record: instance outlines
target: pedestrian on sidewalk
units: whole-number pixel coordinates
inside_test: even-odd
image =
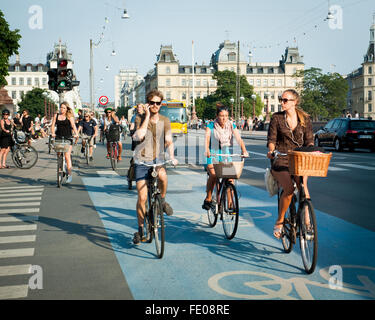
[[[10,114],[9,110],[6,109],[2,111],[2,118],[0,121],[0,129],[1,127],[0,134],[0,169],[9,168],[9,167],[6,163],[7,156],[13,143],[13,142],[11,134],[13,125],[13,121],[9,119]]]

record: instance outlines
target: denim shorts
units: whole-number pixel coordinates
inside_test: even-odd
[[[143,180],[147,180],[149,177],[150,170],[153,168],[142,164],[137,164],[135,161],[134,165],[135,171],[135,181],[137,182]],[[158,160],[153,160],[155,161],[145,162],[148,164],[158,163]]]

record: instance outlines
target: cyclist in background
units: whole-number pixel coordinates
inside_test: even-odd
[[[9,169],[10,167],[6,164],[7,156],[10,150],[10,147],[14,145],[12,138],[12,129],[14,125],[12,120],[9,119],[10,114],[9,110],[5,109],[2,112],[2,118],[0,121],[0,169],[5,169],[3,168]]]
[[[86,112],[83,119],[79,124],[79,126],[78,133],[82,133],[82,144],[81,153],[84,153],[87,146],[85,144],[85,139],[88,139],[89,145],[89,160],[93,162],[93,153],[94,139],[97,135],[98,126],[97,125],[95,121],[91,118],[91,114],[87,112]]]
[[[143,228],[148,189],[147,182],[150,168],[139,162],[144,162],[148,164],[154,164],[164,160],[165,156],[165,149],[167,149],[170,158],[176,166],[178,162],[174,157],[174,152],[170,121],[167,117],[160,115],[159,112],[163,98],[163,94],[157,90],[153,90],[147,94],[148,105],[145,106],[145,114],[144,118],[136,117],[135,122],[135,132],[132,139],[137,142],[134,153],[135,171],[136,185],[138,194],[137,207],[136,206],[138,221],[138,232],[134,233],[133,244],[139,244],[143,238]],[[168,182],[166,170],[164,166],[160,166],[157,170],[160,183],[160,187],[163,210],[167,215],[173,215],[173,209],[165,200]]]
[[[59,112],[53,118],[51,126],[51,134],[54,139],[56,136],[56,140],[62,140],[62,139],[70,141],[71,145],[69,148],[68,152],[65,153],[65,158],[67,166],[67,172],[68,174],[66,183],[71,183],[72,179],[72,169],[71,154],[73,141],[73,137],[72,132],[74,133],[74,137],[78,140],[78,131],[77,131],[74,117],[74,113],[67,102],[61,103]],[[56,127],[56,132],[54,131]]]
[[[109,107],[105,109],[104,127],[104,131],[106,135],[107,143],[107,160],[110,156],[110,142],[114,142],[112,141],[118,142],[119,148],[119,152],[118,159],[116,160],[120,161],[122,160],[121,156],[122,152],[122,144],[120,140],[120,122],[113,109]]]
[[[216,180],[216,176],[213,164],[213,161],[222,162],[223,160],[221,156],[212,156],[212,154],[231,154],[230,147],[233,146],[233,136],[242,150],[242,154],[245,158],[249,156],[244,143],[241,137],[240,133],[236,127],[236,125],[229,120],[229,116],[228,107],[218,104],[215,121],[208,123],[205,136],[205,151],[207,168],[206,169],[209,175],[207,182],[206,189],[207,194],[201,209],[209,210],[212,202],[212,194]],[[232,161],[229,157],[227,161]]]
[[[34,135],[34,129],[33,131],[34,124],[32,119],[29,115],[29,111],[25,109],[25,110],[22,111],[22,115],[20,119],[20,121],[22,125],[22,130],[26,135],[28,141],[28,145],[31,146],[32,139],[31,136]]]
[[[275,112],[272,116],[269,127],[267,141],[267,146],[269,150],[266,156],[270,159],[274,158],[273,152],[277,150],[282,153],[286,153],[293,150],[298,147],[314,146],[312,124],[309,115],[299,108],[300,98],[299,93],[292,89],[289,89],[283,92],[282,96],[279,100],[282,107],[282,112]],[[285,214],[292,200],[294,189],[294,182],[289,172],[288,157],[279,157],[272,163],[271,172],[274,177],[283,190],[280,200],[280,212],[278,212],[278,217],[273,230],[274,235],[278,240],[282,234],[283,223]],[[303,177],[303,181],[305,188],[306,198],[310,198],[307,186],[307,177]],[[295,181],[298,183],[298,179]]]

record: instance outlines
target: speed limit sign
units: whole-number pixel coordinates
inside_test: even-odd
[[[99,99],[99,103],[104,106],[105,105],[109,102],[109,100],[107,96],[101,96]]]

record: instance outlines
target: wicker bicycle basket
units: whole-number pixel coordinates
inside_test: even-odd
[[[306,152],[292,151],[288,152],[289,166],[289,172],[294,175],[299,176],[309,176],[326,177],[331,157],[332,157],[332,153],[326,153]]]
[[[214,167],[215,173],[218,178],[239,179],[242,173],[242,172],[244,165],[244,161],[233,161],[235,162],[221,163],[213,163]]]
[[[69,147],[71,146],[70,142],[57,142],[54,144],[54,148],[56,152],[67,152],[69,151]]]

